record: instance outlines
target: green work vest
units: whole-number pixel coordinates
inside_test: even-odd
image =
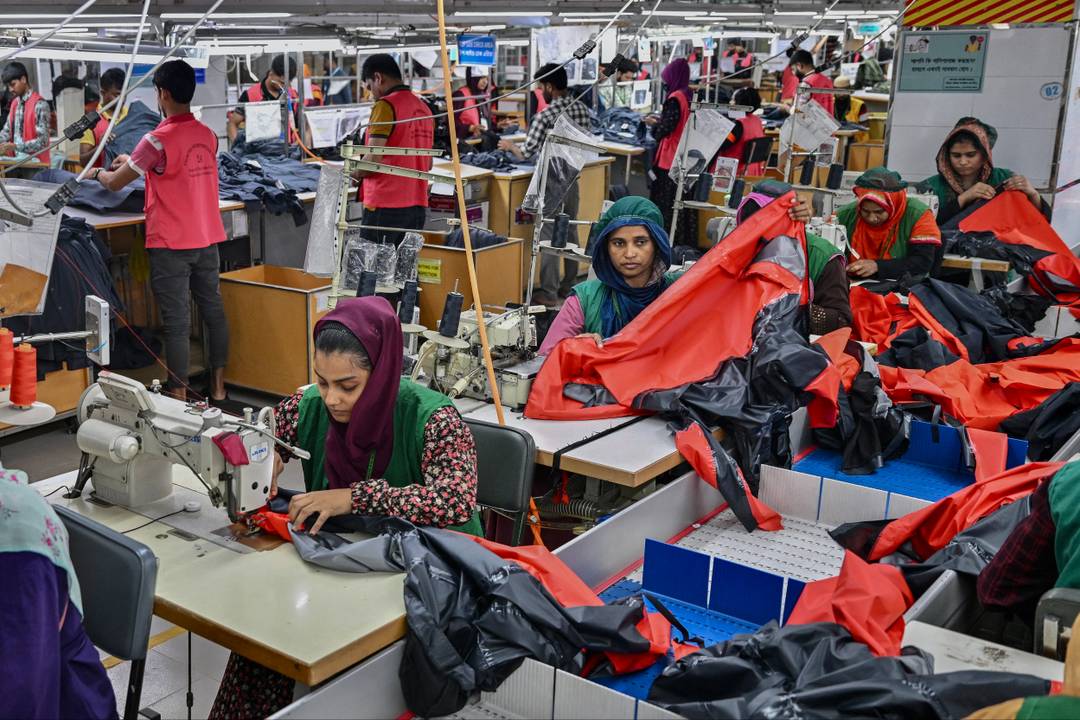
[[[806,232],[808,255],[808,268],[811,282],[816,283],[826,265],[832,260],[842,255],[839,249],[827,240],[812,233]]]
[[[452,401],[444,395],[418,385],[402,377],[393,416],[394,438],[392,455],[382,479],[394,487],[403,487],[424,482],[420,464],[424,446],[424,432],[431,414],[438,409],[452,405]],[[306,490],[313,491],[328,489],[328,483],[325,471],[325,447],[330,418],[317,387],[313,385],[306,390],[300,402],[297,429],[297,445],[311,454],[311,460],[302,460]],[[449,528],[478,536],[484,536],[476,511],[466,524]]]
[[[1054,475],[1050,482],[1048,496],[1051,513],[1055,527],[1055,553],[1059,574],[1057,587],[1080,589],[1080,462],[1073,462],[1066,465]]]
[[[614,294],[615,291],[596,278],[579,283],[573,287],[573,294],[578,297],[584,316],[584,333],[602,334],[601,308],[605,295]],[[665,273],[662,281],[665,291],[680,275],[680,273]],[[612,300],[617,316],[620,312],[619,305]]]
[[[1080,697],[1063,695],[1026,698],[1016,716],[1016,720],[1060,720],[1064,718],[1080,718]]]
[[[952,201],[956,201],[957,195],[941,174],[937,174],[920,183],[918,187],[927,189],[938,197],[939,203],[943,207]],[[994,167],[985,184],[995,188],[1006,180],[1014,175],[1013,171],[1003,168]]]
[[[882,259],[901,259],[907,256],[908,241],[916,223],[929,209],[923,202],[908,197],[905,213],[894,230],[896,234],[896,239],[891,248],[887,258],[864,258],[873,260]],[[857,208],[858,202],[853,202],[839,209],[837,213],[838,220],[847,230],[849,240],[853,239],[856,223],[859,218]]]

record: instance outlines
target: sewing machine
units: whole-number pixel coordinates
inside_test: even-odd
[[[480,349],[478,324],[475,310],[461,312],[459,329],[455,337],[446,338],[433,331],[425,334],[427,340],[419,351],[415,376],[421,368],[434,388],[452,397],[464,396],[491,402],[492,397]],[[502,405],[513,408],[525,407],[532,383],[544,359],[535,357],[536,333],[534,314],[545,311],[541,305],[533,308],[515,308],[500,314],[485,312],[486,329]]]
[[[846,252],[849,246],[846,228],[841,224],[835,221],[835,216],[832,221],[827,221],[823,218],[812,218],[807,225],[807,232],[815,234],[825,239],[836,248],[842,252]]]
[[[134,508],[166,498],[172,493],[172,465],[183,464],[206,486],[211,503],[216,507],[225,504],[230,520],[235,522],[266,505],[274,468],[272,447],[276,440],[272,408],[263,408],[254,419],[249,408],[242,419],[223,413],[220,409],[174,399],[161,394],[157,383],[151,390],[134,380],[103,370],[95,383],[84,392],[78,407],[77,443],[83,455],[75,488],[65,497],[78,497],[88,479],[92,478],[96,498],[115,504]],[[289,448],[303,458],[308,453]]]

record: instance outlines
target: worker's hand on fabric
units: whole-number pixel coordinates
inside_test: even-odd
[[[861,259],[853,262],[846,268],[849,275],[859,278],[868,278],[877,274],[878,268],[876,261],[868,259]]]
[[[480,135],[482,130],[480,126],[474,124],[469,127],[469,133],[474,136]]]
[[[129,159],[129,155],[125,154],[121,154],[116,157],[113,161],[110,167],[112,170],[116,170],[123,166],[127,163]]]
[[[5,143],[0,143],[0,155],[13,155],[16,148],[14,144],[15,143],[7,142]]]
[[[511,151],[516,147],[515,143],[509,140],[505,139],[500,139],[497,146],[498,150]]]
[[[654,126],[658,124],[660,118],[656,115],[649,115],[644,118],[645,125]]]
[[[278,490],[278,477],[283,472],[284,464],[280,456],[276,452],[273,453],[274,459],[274,464],[272,472],[272,478],[271,487],[269,493],[269,498],[272,499],[276,497]]]
[[[315,515],[315,520],[308,532],[313,535],[318,533],[329,518],[350,513],[352,509],[351,488],[335,489],[311,492],[293,496],[289,505],[289,519],[295,528],[302,530],[307,520]]]
[[[789,208],[788,213],[789,217],[792,221],[806,223],[810,221],[812,217],[812,212],[809,203],[799,198],[793,206]]]
[[[965,207],[974,202],[980,200],[990,200],[994,198],[996,194],[994,188],[989,185],[979,182],[958,196],[958,202],[961,207]]]
[[[1005,189],[1010,190],[1017,190],[1025,194],[1034,204],[1041,204],[1041,198],[1033,185],[1025,176],[1019,175],[1013,175],[1006,180],[1004,184]]]
[[[599,334],[595,333],[585,333],[575,336],[578,338],[590,338],[594,340],[597,346],[602,348],[604,345],[603,338]]]

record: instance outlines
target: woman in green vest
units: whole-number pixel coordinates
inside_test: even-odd
[[[445,527],[476,535],[483,535],[475,507],[477,476],[475,446],[471,433],[448,398],[402,378],[403,340],[399,321],[389,303],[382,297],[345,298],[315,325],[313,365],[318,382],[285,399],[277,408],[277,434],[284,442],[306,449],[312,457],[302,463],[307,492],[292,497],[288,512],[294,527],[316,534],[328,518],[349,513],[402,517],[416,524]],[[264,717],[292,702],[294,680],[234,653],[230,659],[210,716],[214,719]],[[283,458],[276,458],[274,493]]]
[[[856,181],[854,190],[857,200],[837,211],[837,219],[847,230],[850,251],[853,258],[847,269],[848,275],[859,279],[895,279],[928,275],[933,268],[935,254],[941,244],[941,235],[932,213],[922,202],[908,197],[905,183],[896,172],[880,167],[864,172]]]
[[[676,278],[667,271],[671,263],[671,244],[663,223],[663,215],[654,203],[643,197],[627,196],[614,203],[601,217],[594,228],[588,244],[596,279],[587,280],[575,286],[551,326],[538,352],[542,355],[548,355],[558,342],[568,337],[585,336],[593,337],[599,344],[621,330],[662,293]]]
[[[852,318],[845,258],[841,250],[824,238],[806,231],[808,269],[811,283],[811,302],[809,308],[809,333],[815,335],[823,335],[851,324]],[[775,180],[762,180],[742,201],[736,214],[737,224],[743,223],[759,210],[792,190],[791,185]],[[794,220],[806,223],[811,217],[810,206],[804,201],[799,201],[788,215]]]
[[[993,164],[992,151],[997,138],[996,128],[970,117],[961,119],[949,134],[938,152],[936,162],[939,173],[919,184],[920,188],[935,194],[940,201],[936,218],[940,227],[976,201],[993,199],[999,190],[1017,190],[1025,194],[1033,205],[1049,219],[1050,208],[1027,178]]]

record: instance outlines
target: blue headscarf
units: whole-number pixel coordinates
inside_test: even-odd
[[[603,295],[601,307],[602,335],[606,338],[617,333],[631,321],[663,292],[670,283],[661,273],[660,280],[637,289],[629,286],[612,262],[607,250],[607,238],[617,229],[629,226],[645,226],[654,241],[656,249],[654,262],[662,265],[661,271],[665,273],[671,262],[671,243],[667,232],[663,227],[663,217],[658,207],[646,198],[635,196],[628,196],[617,201],[601,217],[595,226],[589,242],[589,253],[593,259],[593,269],[607,291]]]

